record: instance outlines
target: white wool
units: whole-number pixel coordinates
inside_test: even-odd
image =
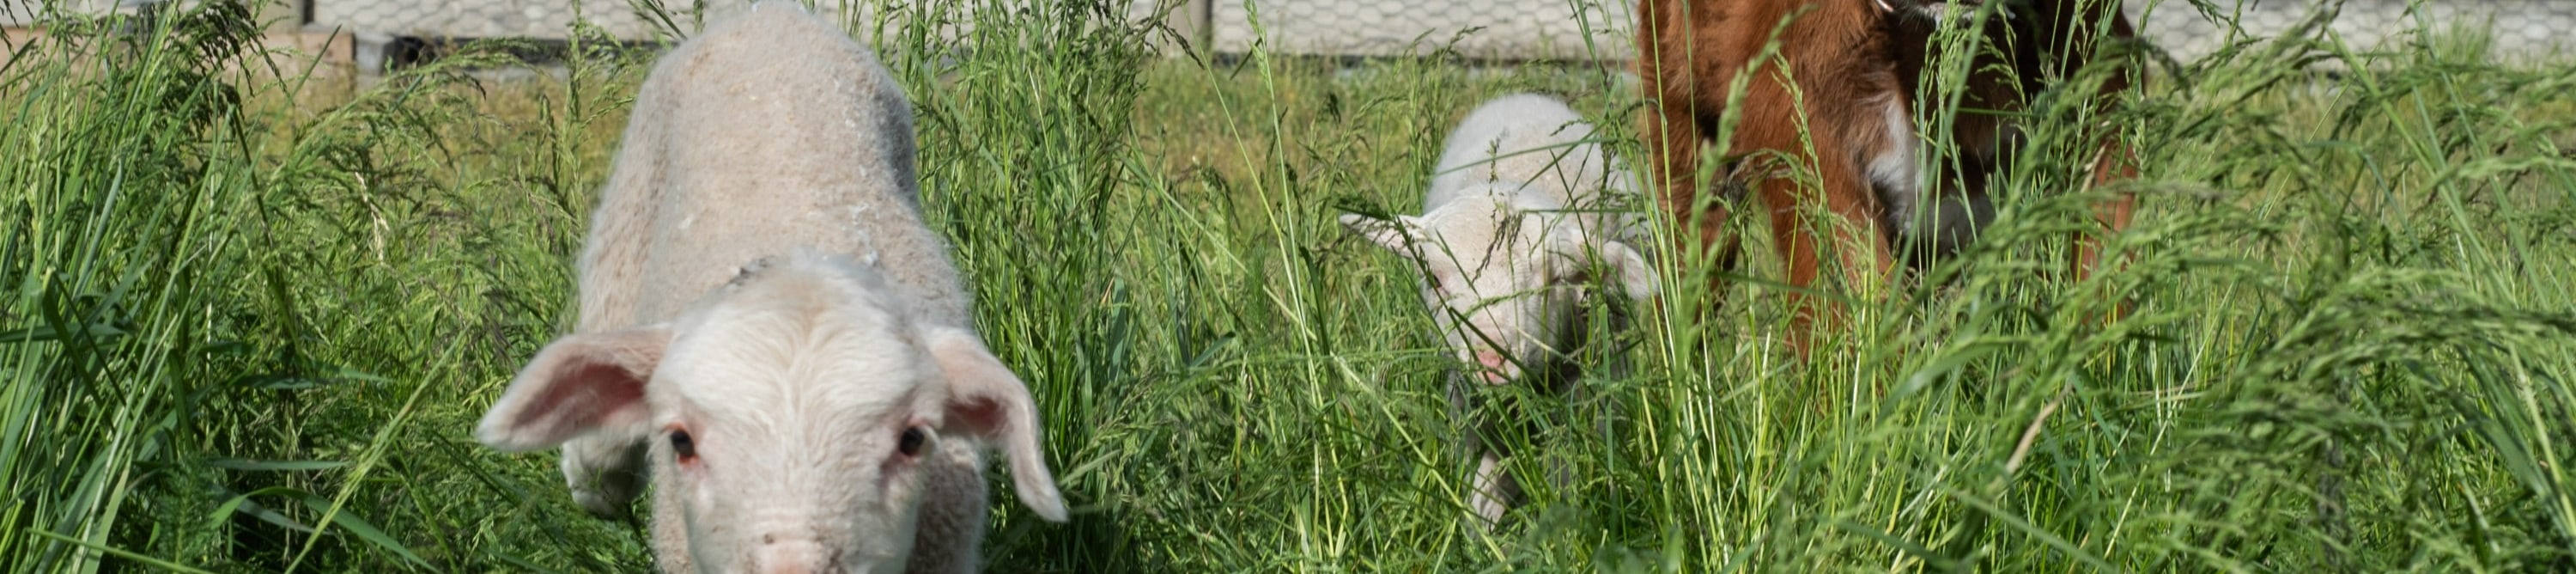
[[[912,112],[900,88],[869,51],[834,26],[786,3],[762,3],[663,55],[642,87],[579,264],[579,325],[532,360],[483,420],[478,439],[509,450],[564,446],[564,471],[578,501],[595,513],[615,514],[639,494],[639,462],[652,461],[654,550],[665,571],[973,571],[986,506],[981,447],[996,444],[1006,454],[1021,500],[1045,518],[1064,520],[1063,504],[1038,449],[1037,418],[1025,386],[986,351],[971,329],[967,296],[943,241],[921,221],[915,171]]]
[[[1582,345],[1585,299],[1601,288],[1639,299],[1656,292],[1657,275],[1631,243],[1635,222],[1618,202],[1637,197],[1633,177],[1594,141],[1593,127],[1563,103],[1543,96],[1523,94],[1494,98],[1470,113],[1452,133],[1424,198],[1423,214],[1378,220],[1352,214],[1340,219],[1352,231],[1409,260],[1422,274],[1421,291],[1445,341],[1471,379],[1490,384],[1526,383],[1561,388],[1574,382],[1564,372],[1570,356]],[[1495,469],[1499,453],[1473,445],[1468,450],[1484,450],[1470,503],[1485,522],[1497,519],[1516,489]],[[1464,402],[1465,390],[1452,388],[1452,399]]]

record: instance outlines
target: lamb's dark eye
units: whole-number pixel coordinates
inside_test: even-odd
[[[898,448],[899,452],[906,456],[918,456],[928,437],[924,430],[920,427],[907,427],[899,437]]]
[[[669,438],[673,451],[678,458],[684,461],[693,459],[697,457],[694,447],[693,439],[686,430],[675,430],[670,433]]]

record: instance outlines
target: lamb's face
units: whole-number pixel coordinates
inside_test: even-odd
[[[1619,286],[1637,298],[1653,292],[1653,273],[1633,250],[1618,241],[1592,240],[1557,213],[1529,212],[1515,207],[1508,189],[1489,194],[1468,194],[1421,216],[1401,216],[1391,222],[1346,214],[1341,220],[1354,231],[1413,261],[1421,272],[1421,293],[1450,349],[1485,383],[1499,384],[1519,379],[1524,369],[1554,359],[1566,350],[1578,307],[1598,261],[1615,274]]]
[[[685,524],[689,562],[702,572],[821,573],[899,572],[904,569],[922,512],[926,456],[936,456],[941,440],[976,440],[1003,447],[1023,502],[1049,520],[1064,521],[1064,507],[1037,446],[1039,422],[1026,388],[966,330],[916,326],[875,272],[845,259],[803,256],[746,275],[711,295],[678,321],[613,332],[576,334],[551,344],[522,371],[477,428],[481,441],[508,450],[544,448],[590,432],[647,439],[662,475],[655,496],[666,497],[655,522]]]
[[[693,564],[705,572],[901,572],[913,541],[920,499],[923,456],[937,452],[948,389],[941,368],[881,289],[862,289],[852,277],[778,269],[715,298],[679,330],[649,386],[654,422],[654,455],[676,472],[664,484],[679,487],[657,496],[682,496]]]

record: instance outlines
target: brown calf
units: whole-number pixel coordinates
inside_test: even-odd
[[[1704,246],[1717,269],[1731,268],[1738,245],[1722,226],[1728,215],[1723,203],[1700,204],[1696,169],[1702,143],[1723,144],[1728,196],[1752,189],[1769,214],[1774,241],[1793,286],[1810,287],[1821,270],[1816,242],[1828,231],[1849,287],[1872,289],[1893,271],[1897,245],[1912,245],[1908,252],[1947,253],[1963,245],[1992,213],[1984,185],[2002,155],[2012,153],[2019,136],[2005,115],[2024,109],[2023,95],[2039,93],[2044,81],[2070,77],[2094,53],[2097,26],[2107,17],[2110,35],[2128,39],[2134,32],[2115,0],[2034,0],[2011,3],[2000,21],[1987,24],[1987,44],[2001,49],[1975,60],[1961,108],[2005,113],[1960,112],[1947,136],[1966,155],[1954,166],[1942,165],[1938,189],[1922,190],[1912,100],[1927,87],[1923,71],[1931,56],[1929,42],[1942,10],[1975,10],[1974,3],[1916,0],[1638,0],[1638,66],[1645,94],[1656,102],[1639,119],[1663,205],[1690,232],[1676,233],[1682,255]],[[2129,151],[2106,133],[2091,177],[2094,185],[2134,177]],[[1750,69],[1730,142],[1708,142],[1728,105],[1730,85]],[[1809,323],[1831,304],[1793,293],[1800,305],[1790,343],[1803,352]],[[2101,225],[2115,233],[2129,222],[2132,199],[2124,193],[2095,210]],[[2076,275],[2088,274],[2099,258],[2099,244],[2088,235],[2077,239]],[[2113,74],[2099,85],[2095,105],[2105,105],[2131,85],[2130,74]],[[1811,207],[1831,216],[1825,225],[1801,212]],[[1792,176],[1801,170],[1813,174],[1811,186]],[[1917,210],[1927,213],[1930,226],[1917,225]],[[1762,52],[1776,36],[1776,53]]]

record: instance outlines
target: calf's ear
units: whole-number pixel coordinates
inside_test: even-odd
[[[638,434],[647,433],[651,418],[644,388],[672,338],[669,329],[658,325],[611,332],[568,335],[550,344],[525,366],[481,420],[475,433],[478,440],[499,450],[520,451],[554,447],[574,437],[595,432]]]
[[[942,328],[930,333],[927,346],[947,378],[949,393],[944,409],[944,434],[959,431],[1000,447],[1011,467],[1015,489],[1021,501],[1040,516],[1056,523],[1067,520],[1066,506],[1052,478],[1040,447],[1041,426],[1033,400],[1025,384],[985,348],[976,336],[963,330]]]

